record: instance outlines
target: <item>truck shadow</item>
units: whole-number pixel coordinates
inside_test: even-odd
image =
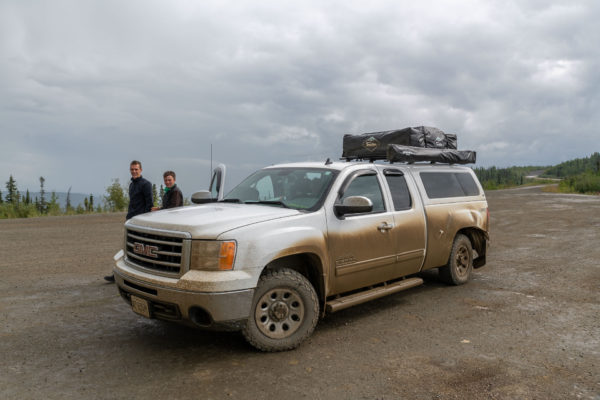
[[[316,331],[325,332],[336,329],[340,326],[346,325],[351,322],[355,323],[378,314],[385,314],[394,309],[414,304],[416,298],[426,295],[425,293],[449,287],[438,276],[437,270],[430,270],[415,275],[425,280],[422,285],[361,304],[349,308],[332,314],[327,314],[325,318],[319,321]]]

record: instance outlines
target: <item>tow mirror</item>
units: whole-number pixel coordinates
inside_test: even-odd
[[[209,192],[214,200],[220,201],[223,200],[224,194],[224,187],[226,171],[226,167],[224,164],[220,164],[213,170],[213,174],[211,178],[211,182],[209,188]]]
[[[209,189],[207,190],[201,190],[192,194],[191,199],[192,203],[197,204],[203,204],[223,200],[224,194],[224,184],[226,169],[225,165],[219,164],[213,171],[210,182]]]
[[[211,192],[207,190],[201,190],[203,191],[199,191],[192,194],[191,199],[192,203],[197,204],[201,204],[208,203],[214,201],[211,195]]]
[[[367,213],[373,211],[373,205],[372,201],[368,198],[363,196],[349,196],[343,200],[342,204],[336,204],[334,208],[336,215],[341,216],[349,214]]]

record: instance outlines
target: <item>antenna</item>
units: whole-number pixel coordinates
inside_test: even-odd
[[[210,165],[209,178],[209,182],[212,177],[212,173],[213,169],[212,164],[213,164],[212,149],[212,142],[210,145]]]

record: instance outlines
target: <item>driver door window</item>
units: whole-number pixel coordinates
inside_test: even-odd
[[[353,179],[353,180],[347,188],[339,201],[342,202],[346,198],[352,196],[363,196],[369,198],[373,204],[373,213],[384,212],[385,208],[382,192],[376,175],[360,175]]]

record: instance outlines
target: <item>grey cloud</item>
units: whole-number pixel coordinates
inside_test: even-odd
[[[209,167],[209,146],[213,143],[215,162],[228,162],[232,176],[239,181],[253,167],[284,161],[298,161],[340,156],[342,134],[384,130],[417,125],[432,125],[459,135],[459,144],[479,151],[480,165],[550,164],[592,153],[589,144],[598,132],[598,50],[591,38],[598,36],[599,6],[593,1],[449,3],[372,1],[367,8],[362,2],[305,2],[294,4],[243,2],[204,2],[114,1],[96,2],[56,1],[51,5],[30,2],[0,4],[0,128],[5,136],[11,134],[10,147],[0,148],[0,178],[12,172],[37,186],[37,175],[27,179],[31,169],[56,174],[83,192],[103,190],[114,176],[127,181],[127,164],[133,157],[145,161],[144,172],[159,183],[163,169],[176,169],[182,186],[198,186]],[[72,166],[83,163],[90,164],[85,172]]]

